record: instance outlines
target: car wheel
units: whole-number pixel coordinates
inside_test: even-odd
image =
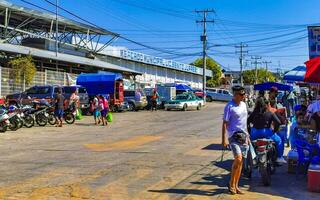
[[[184,104],[182,111],[183,109],[183,111],[187,111],[187,104]]]
[[[207,96],[206,99],[207,102],[212,102],[213,100],[211,96]]]
[[[131,111],[135,111],[136,109],[134,103],[130,102],[128,103],[129,107],[130,112]]]
[[[201,104],[198,104],[197,109],[198,110],[202,109],[201,108]]]

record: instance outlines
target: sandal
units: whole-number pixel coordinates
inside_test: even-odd
[[[236,189],[236,193],[239,194],[244,195],[244,192],[239,189]]]
[[[228,185],[228,190],[231,195],[233,195],[237,194],[237,192],[235,188],[231,188],[229,184]]]

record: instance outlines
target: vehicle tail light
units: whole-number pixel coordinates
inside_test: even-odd
[[[264,152],[266,150],[266,146],[259,146],[257,149],[258,152]]]
[[[258,146],[264,146],[268,144],[268,141],[262,140],[258,140],[254,143]]]

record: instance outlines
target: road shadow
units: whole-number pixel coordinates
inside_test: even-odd
[[[226,160],[224,161],[214,161],[211,163],[214,167],[214,171],[212,171],[212,174],[217,173],[219,173],[215,175],[205,174],[200,180],[196,181],[190,182],[190,187],[186,188],[179,188],[179,186],[176,187],[178,188],[173,188],[161,190],[149,190],[149,192],[166,193],[170,194],[183,195],[189,195],[210,196],[214,196],[222,194],[228,194],[228,187],[227,187],[229,182],[230,176],[229,169],[230,171],[233,160]],[[208,186],[213,189],[204,190],[198,189],[205,185],[209,185]],[[238,184],[242,186],[245,184],[248,184],[242,181]],[[225,171],[226,169],[227,173],[220,173],[216,171]]]
[[[87,126],[85,127],[93,126],[91,127],[97,126],[93,124],[95,123],[77,123],[76,121],[75,125],[78,126]]]
[[[222,150],[222,145],[220,144],[211,144],[201,149],[202,150]]]

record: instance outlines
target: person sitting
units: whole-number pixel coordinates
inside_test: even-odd
[[[301,135],[304,135],[306,132],[308,128],[307,124],[304,117],[305,116],[303,112],[300,110],[295,112],[296,114],[295,118],[297,119],[292,123],[292,124],[290,128],[290,136],[289,140],[290,140],[291,149],[295,149],[296,147],[296,143],[297,139],[301,138]]]
[[[249,127],[253,126],[250,132],[250,136],[251,140],[253,140],[265,138],[271,139],[275,142],[277,151],[277,161],[279,164],[283,163],[287,163],[286,162],[283,157],[284,149],[284,145],[281,139],[275,132],[277,132],[281,123],[281,122],[275,113],[270,112],[268,109],[269,101],[268,101],[264,99],[260,98],[256,103],[254,110],[250,115],[247,121]],[[272,126],[274,127],[272,130]]]

